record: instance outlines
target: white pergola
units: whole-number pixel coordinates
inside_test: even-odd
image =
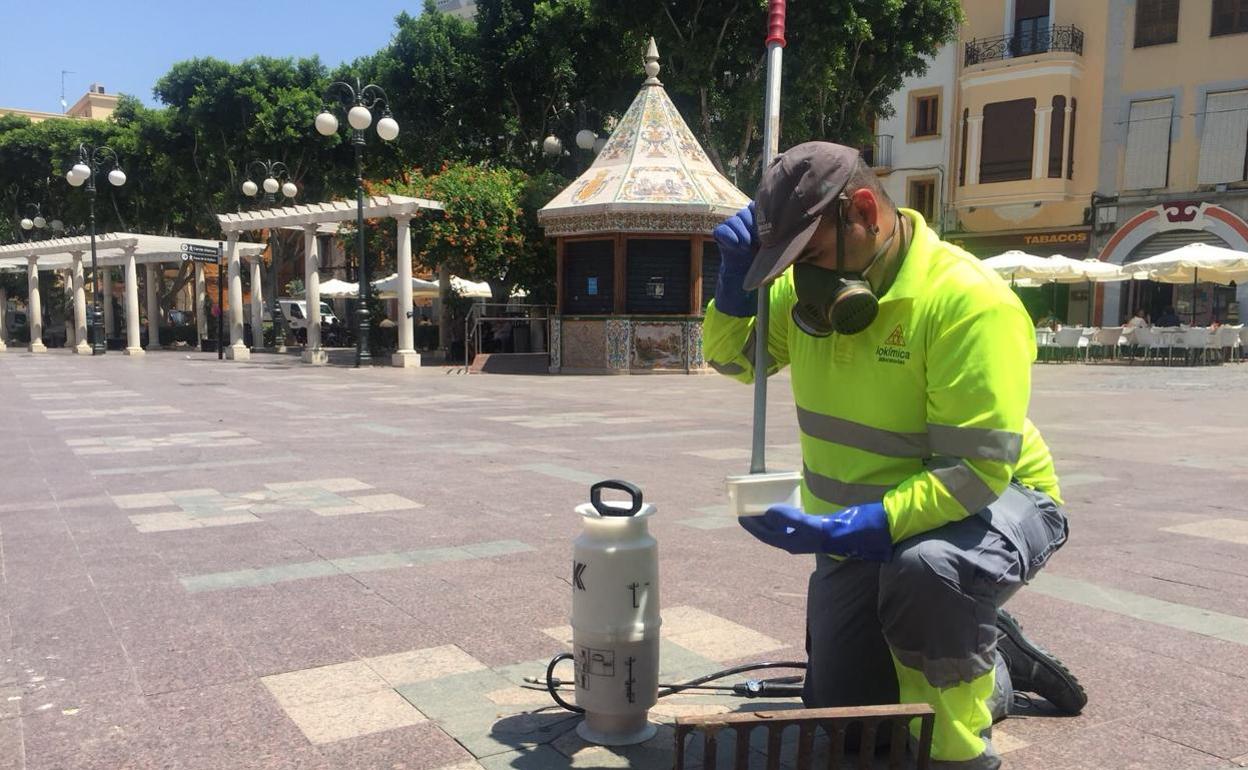
[[[307,334],[303,361],[315,364],[325,363],[327,356],[321,347],[320,332],[320,292],[319,271],[320,263],[316,235],[326,224],[354,221],[357,216],[357,202],[344,200],[314,204],[305,204],[218,215],[219,221],[228,243],[231,345],[226,350],[227,357],[244,360],[251,355],[244,343],[241,291],[241,255],[235,245],[243,232],[275,228],[287,229],[300,228],[304,231],[305,261],[305,297],[307,308]],[[411,219],[421,211],[442,211],[442,204],[430,200],[392,195],[366,198],[363,214],[366,219],[395,218],[397,225],[397,270],[399,275],[412,275],[410,228]],[[414,348],[414,336],[411,322],[399,323],[399,348],[392,358],[392,364],[399,367],[419,366],[420,359]],[[399,307],[409,310],[412,305],[412,288],[409,282],[400,282],[398,290]],[[259,263],[252,260],[252,287],[259,286]],[[253,287],[253,315],[259,319],[262,306]]]
[[[146,304],[148,312],[149,346],[157,345],[160,314],[157,305],[157,272],[162,264],[182,261],[182,244],[188,244],[216,248],[220,242],[200,239],[129,233],[111,233],[96,236],[96,262],[101,267],[125,266],[126,354],[135,356],[144,354],[140,339],[137,264],[144,264],[146,269]],[[90,260],[91,236],[74,236],[0,246],[0,269],[26,269],[28,276],[28,316],[31,352],[44,352],[38,270],[63,270],[68,271],[73,291],[75,353],[91,354],[87,333],[87,301],[84,276],[84,260]],[[203,264],[195,263],[196,313],[199,337],[205,338],[207,320],[202,311],[206,291]],[[103,271],[100,276],[99,291],[105,299],[103,306],[105,328],[112,330],[111,271]],[[261,244],[234,242],[235,252],[251,256],[262,253],[265,247]],[[0,308],[8,300],[0,288]]]

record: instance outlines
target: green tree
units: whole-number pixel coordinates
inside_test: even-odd
[[[907,76],[925,71],[924,56],[934,55],[942,44],[954,37],[962,17],[958,0],[826,0],[816,3],[790,3],[788,9],[781,107],[781,148],[816,138],[855,145],[868,141],[873,116],[889,114],[888,99]],[[593,13],[603,27],[640,37],[649,28],[658,42],[662,67],[661,80],[719,169],[750,190],[760,172],[762,111],[765,68],[766,0],[636,0],[627,3],[593,0]]]
[[[517,283],[517,277],[523,270],[524,225],[521,204],[526,175],[519,170],[487,167],[462,162],[443,166],[437,173],[428,174],[413,170],[404,181],[392,184],[386,192],[438,200],[446,208],[442,214],[422,216],[412,222],[416,248],[412,256],[416,262],[431,270],[445,266],[455,273],[489,281],[497,299],[505,300]]]
[[[480,84],[485,103],[492,108],[484,125],[487,134],[483,142],[493,158],[533,172],[549,165],[542,155],[542,140],[553,133],[567,141],[579,128],[602,128],[610,116],[622,114],[639,85],[646,32],[642,25],[624,26],[598,7],[597,0],[481,0],[477,6],[476,24],[480,62],[486,76]],[[561,170],[570,173],[575,169],[566,160]]]
[[[396,29],[390,45],[354,64],[366,82],[375,82],[386,91],[402,131],[394,144],[397,151],[393,156],[392,173],[413,167],[434,168],[447,160],[483,159],[486,145],[485,118],[489,114],[481,85],[484,76],[478,56],[476,28],[470,21],[436,11],[432,0],[426,0],[424,12],[415,18],[403,12],[395,20]]]

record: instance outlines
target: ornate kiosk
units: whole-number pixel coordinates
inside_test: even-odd
[[[699,373],[707,370],[702,354],[701,315],[713,292],[720,259],[710,232],[750,200],[714,167],[659,82],[658,48],[651,39],[645,59],[647,80],[589,169],[538,212],[547,236],[557,239],[557,312],[552,324],[551,373]]]

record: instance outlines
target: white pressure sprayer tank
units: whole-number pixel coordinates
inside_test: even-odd
[[[643,504],[642,491],[631,483],[610,479],[591,486],[591,502],[576,507],[585,527],[574,543],[572,623],[575,670],[575,696],[577,705],[585,710],[585,719],[577,726],[578,735],[592,743],[614,746],[640,743],[654,736],[656,727],[647,720],[648,710],[657,702],[660,626],[657,542],[648,532],[646,519],[657,511],[653,505]],[[603,489],[623,491],[632,498],[627,503],[602,501]]]

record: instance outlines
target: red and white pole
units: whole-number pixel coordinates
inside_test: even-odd
[[[778,152],[780,125],[780,102],[782,55],[785,44],[785,26],[786,0],[770,0],[768,9],[767,32],[767,80],[764,109],[762,168],[764,172]],[[768,355],[769,307],[769,285],[759,287],[755,326],[756,336],[754,371],[753,433],[750,474],[766,473],[765,452]]]
[[[764,133],[763,164],[764,170],[778,151],[782,56],[783,49],[786,45],[785,34],[786,0],[770,0],[769,5],[766,43],[768,51]]]

